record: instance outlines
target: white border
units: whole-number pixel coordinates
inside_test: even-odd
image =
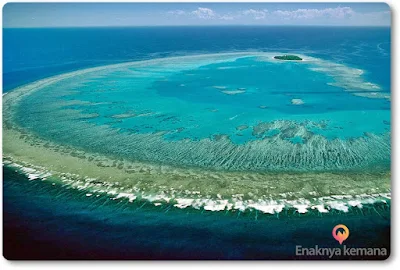
[[[354,269],[361,269],[383,267],[399,269],[400,263],[398,245],[400,236],[395,230],[398,224],[399,212],[400,207],[396,207],[396,196],[392,195],[392,249],[391,257],[385,261],[372,261],[364,262],[340,261],[332,262],[320,261],[316,262],[278,261],[226,261],[222,262],[216,261],[180,261],[176,262],[168,261],[89,261],[8,261],[1,257],[0,262],[0,269],[35,269],[39,270],[48,269],[68,269],[73,267],[77,270],[85,270],[91,266],[99,270],[113,268],[117,267],[121,269],[143,268],[156,269],[185,269],[190,268],[190,270],[207,268],[212,267],[218,268],[227,267],[231,269],[239,269],[246,267],[265,270],[268,267],[281,267],[284,269],[320,269],[320,268],[337,270],[341,267],[348,267]],[[400,76],[400,71],[396,68],[396,64],[399,63],[399,56],[395,50],[396,44],[400,44],[398,41],[399,33],[396,22],[396,17],[397,13],[400,9],[400,1],[394,0],[384,1],[389,4],[392,10],[392,49],[391,53],[392,61],[392,82],[391,86],[392,96],[392,180],[392,192],[395,192],[395,188],[397,179],[397,174],[395,168],[400,168],[400,161],[395,158],[399,152],[399,148],[394,139],[398,133],[396,119],[400,119],[399,111],[394,104],[399,104],[400,95],[397,95],[398,85],[397,81]],[[216,1],[210,0],[193,1],[187,0],[181,1],[177,0],[173,1],[164,0],[146,1],[132,1],[120,0],[117,2],[245,2],[235,0],[231,1],[223,0]],[[354,0],[350,1],[322,1],[325,2],[346,3],[351,2],[379,2],[367,0],[365,1]],[[323,2],[310,0],[304,1],[292,0],[280,2]],[[1,231],[0,240],[2,241],[2,214],[0,217],[0,227]],[[31,0],[15,0],[11,2],[36,2]],[[98,1],[86,0],[83,2],[111,2],[102,0]],[[1,192],[0,209],[2,209],[2,185],[0,186]],[[253,0],[249,2],[279,2],[277,1],[265,1]],[[2,64],[0,67],[0,81],[2,84]],[[2,56],[2,36],[1,34],[0,53]],[[81,2],[83,1],[71,0],[67,2]],[[52,1],[41,0],[41,2],[56,2]],[[0,245],[0,254],[4,253]],[[2,139],[2,130],[0,130],[0,136]],[[2,12],[0,18],[2,25]]]

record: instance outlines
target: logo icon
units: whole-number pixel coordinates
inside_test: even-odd
[[[339,224],[334,227],[332,231],[332,234],[335,240],[336,239],[341,245],[349,236],[349,230],[345,225],[341,224]],[[340,229],[342,230],[339,230]]]

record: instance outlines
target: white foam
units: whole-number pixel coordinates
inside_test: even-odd
[[[192,204],[194,200],[195,199],[179,198],[175,200],[179,203],[174,204],[175,207],[180,208],[186,208],[192,205]]]
[[[120,186],[116,189],[117,183],[102,183],[99,190],[98,180],[91,178],[79,180],[79,176],[75,174],[65,173],[61,175],[61,181],[66,185],[79,190],[87,190],[86,196],[91,198],[95,193],[97,198],[100,194],[107,194],[114,200],[125,198],[132,202],[140,196],[141,199],[151,202],[156,206],[164,204],[168,204],[172,201],[177,201],[172,206],[183,209],[189,207],[196,209],[210,211],[239,210],[237,211],[256,210],[266,214],[274,214],[282,212],[285,209],[295,208],[297,212],[302,214],[307,213],[309,209],[316,210],[321,213],[328,213],[329,209],[333,209],[344,212],[348,212],[350,208],[354,207],[361,208],[365,205],[380,202],[386,203],[391,200],[391,193],[385,193],[350,195],[335,195],[318,197],[311,200],[304,199],[290,200],[283,199],[271,200],[243,200],[244,194],[234,194],[229,198],[225,198],[220,194],[216,194],[217,199],[201,198],[199,191],[186,192],[184,196],[195,196],[198,198],[183,197],[176,197],[175,190],[171,189],[171,195],[164,191],[153,194],[147,194],[139,188],[133,187],[127,190]],[[36,179],[52,174],[43,168],[30,165],[22,165],[5,159],[2,163],[16,169],[32,179]],[[282,199],[288,196],[292,196],[296,193],[289,192],[280,194]]]
[[[204,209],[210,211],[221,211],[225,209],[228,203],[228,200],[220,200],[212,201],[214,200],[210,200],[204,205]]]
[[[266,202],[261,202],[259,203],[253,204],[249,204],[248,207],[258,210],[264,213],[271,214],[280,213],[283,209],[286,206],[283,204],[269,204]]]
[[[323,206],[325,205],[320,204],[322,205],[315,205],[311,206],[311,209],[316,209],[321,213],[326,213],[330,212]]]
[[[304,213],[308,212],[309,205],[296,204],[292,206],[298,210],[296,211],[300,213]]]
[[[39,178],[41,176],[39,174],[35,174],[31,173],[33,174],[28,174],[29,181],[30,180],[34,180]]]
[[[127,193],[119,193],[116,198],[118,199],[119,198],[128,198],[129,202],[132,202],[138,197],[133,194]]]
[[[350,206],[355,207],[362,208],[362,205],[361,201],[357,200],[351,200],[347,202]]]
[[[331,202],[327,202],[327,206],[328,205],[333,209],[339,210],[343,212],[348,212],[348,207],[345,202],[337,201],[329,201]]]

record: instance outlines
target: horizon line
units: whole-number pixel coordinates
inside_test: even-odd
[[[318,25],[294,25],[296,24],[290,25],[283,24],[277,25],[247,24],[239,24],[237,25],[233,24],[229,24],[223,25],[217,24],[219,25],[117,25],[113,26],[109,25],[89,26],[45,26],[23,27],[1,27],[4,29],[46,29],[69,28],[129,28],[152,27],[156,27],[160,28],[167,27],[347,27],[345,28],[354,27],[359,27],[357,28],[368,27],[391,28],[391,24],[389,25],[322,25],[324,24]]]

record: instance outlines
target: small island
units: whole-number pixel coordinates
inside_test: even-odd
[[[274,59],[285,60],[304,60],[298,56],[294,55],[283,55],[281,56],[274,56]]]

